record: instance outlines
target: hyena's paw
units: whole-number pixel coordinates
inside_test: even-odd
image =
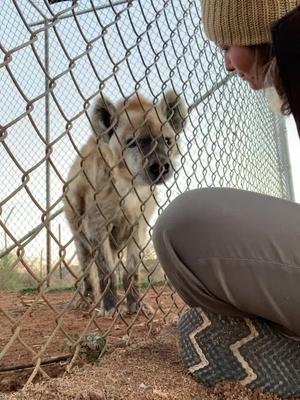
[[[75,305],[75,308],[79,310],[88,310],[93,302],[94,302],[93,295],[91,294],[87,295],[81,295],[78,299]]]
[[[146,303],[142,302],[132,302],[127,305],[127,313],[130,314],[135,314],[141,311],[148,316],[150,316],[154,314],[154,310],[153,307]]]
[[[126,314],[127,310],[125,306],[122,304],[121,304],[117,307],[113,307],[107,310],[104,306],[101,306],[101,308],[97,309],[98,313],[98,315],[102,317],[111,318],[119,314],[123,315]]]

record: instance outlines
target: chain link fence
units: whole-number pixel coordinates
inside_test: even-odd
[[[156,259],[151,243],[152,226],[157,216],[176,196],[190,189],[215,186],[240,188],[264,193],[287,199],[293,199],[293,195],[284,121],[269,111],[263,96],[252,92],[233,75],[227,76],[220,51],[206,40],[202,30],[199,0],[151,0],[105,1],[87,0],[52,2],[44,0],[14,0],[3,2],[0,12],[1,51],[0,76],[2,98],[0,136],[1,191],[0,206],[1,217],[0,244],[0,375],[26,371],[25,378],[19,382],[31,381],[40,375],[47,376],[49,366],[59,362],[62,369],[70,369],[87,350],[96,349],[97,357],[109,346],[148,334],[158,324],[169,321],[181,312],[183,305],[166,281]],[[81,158],[80,169],[84,175],[88,161],[81,149],[92,133],[90,113],[100,95],[115,104],[121,102],[125,108],[138,95],[147,99],[148,108],[143,112],[150,115],[163,99],[167,90],[173,90],[187,105],[188,115],[183,117],[185,125],[172,145],[178,152],[173,176],[155,189],[150,185],[156,206],[150,216],[143,215],[148,199],[135,203],[139,220],[146,220],[147,240],[142,244],[135,242],[138,256],[134,267],[139,269],[139,299],[151,306],[151,313],[138,306],[133,315],[121,312],[121,305],[133,287],[136,271],[131,271],[127,292],[121,284],[121,272],[127,265],[123,254],[127,245],[119,249],[104,289],[93,302],[87,302],[82,290],[84,281],[90,273],[95,275],[96,253],[83,274],[76,256],[74,239],[63,211],[63,200],[70,187],[69,171],[76,157]],[[121,297],[112,316],[103,317],[99,313],[101,299],[109,291],[113,274],[119,277],[117,287]],[[121,210],[128,195],[125,191],[120,197],[118,206]],[[76,306],[79,298],[89,307],[83,311]],[[94,189],[94,203],[97,203],[97,191],[90,182],[89,190]],[[134,176],[130,181],[137,196]],[[144,160],[157,150],[154,146]],[[78,230],[83,231],[83,215]],[[107,240],[113,232],[107,228]],[[134,127],[134,137],[140,127]],[[95,146],[101,150],[101,140]]]

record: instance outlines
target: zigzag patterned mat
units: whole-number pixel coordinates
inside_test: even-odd
[[[183,364],[198,382],[208,386],[214,386],[217,382],[230,381],[239,381],[244,385],[253,389],[257,389],[284,397],[300,398],[300,342],[287,338],[274,330],[266,321],[259,319],[252,320],[222,316],[197,308],[188,310],[181,318],[178,323]]]

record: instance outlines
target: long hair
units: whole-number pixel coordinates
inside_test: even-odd
[[[270,93],[273,93],[271,96],[274,97],[274,91],[267,90],[272,87],[276,90],[277,102],[279,97],[280,105],[279,107],[282,114],[287,116],[291,114],[291,109],[280,75],[277,60],[273,53],[271,44],[263,44],[255,46],[255,56],[257,69],[256,73],[260,75],[263,70],[264,78],[264,84],[267,95],[270,99]],[[273,101],[273,97],[271,101]]]

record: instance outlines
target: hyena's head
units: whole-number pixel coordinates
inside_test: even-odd
[[[162,97],[159,103],[155,105],[138,95],[125,102],[115,105],[108,99],[103,97],[99,99],[94,109],[92,117],[92,124],[96,134],[101,136],[103,141],[108,144],[116,161],[114,166],[123,179],[127,179],[136,184],[143,185],[159,184],[164,182],[172,176],[174,163],[179,153],[177,143],[178,134],[185,128],[187,117],[187,106],[181,97],[177,96],[174,91],[167,91]]]

